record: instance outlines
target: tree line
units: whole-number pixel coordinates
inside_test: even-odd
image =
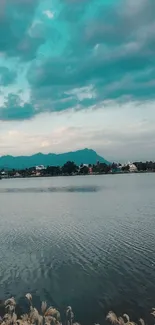
[[[38,170],[34,167],[23,169],[14,169],[5,171],[7,173],[8,177],[15,177],[17,174],[22,177],[29,177],[38,174],[40,174],[40,176],[52,176],[71,175],[86,175],[92,173],[106,173],[110,172],[111,168],[111,166],[104,163],[101,163],[97,162],[97,164],[92,164],[86,165],[82,163],[79,167],[72,161],[67,161],[62,167],[60,166],[48,166],[44,169]],[[4,168],[2,171],[1,169],[1,175],[4,171]]]
[[[143,172],[147,171],[154,172],[155,170],[155,162],[151,161],[148,161],[144,162],[134,162],[135,166],[136,166],[138,171],[145,171]]]
[[[15,169],[4,171],[4,169],[3,168],[0,172],[1,176],[5,171],[5,175],[6,173],[8,177],[18,177],[45,176],[57,176],[78,175],[99,174],[103,174],[123,172],[125,173],[130,172],[130,164],[122,165],[118,163],[113,163],[109,165],[108,165],[104,163],[97,162],[96,164],[90,164],[88,165],[82,164],[78,166],[72,161],[67,161],[62,167],[58,166],[48,166],[45,168],[38,171],[37,171],[36,167],[34,167],[23,169]],[[140,172],[154,172],[155,170],[155,162],[150,161],[150,162],[146,161],[148,162],[134,162],[133,164],[137,167],[137,171]]]

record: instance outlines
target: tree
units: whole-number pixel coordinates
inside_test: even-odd
[[[59,166],[48,166],[46,170],[43,172],[48,175],[55,176],[61,175],[61,170]]]
[[[136,162],[135,161],[134,166],[135,164],[139,172],[140,171],[146,171],[147,169],[147,163],[140,162]]]
[[[63,165],[62,169],[62,173],[66,175],[71,175],[77,172],[78,170],[78,168],[74,162],[69,161]]]
[[[130,168],[129,165],[125,165],[127,166],[123,166],[122,169],[123,172],[129,172]]]
[[[89,168],[86,166],[84,166],[80,168],[80,172],[78,173],[86,175],[89,173]]]

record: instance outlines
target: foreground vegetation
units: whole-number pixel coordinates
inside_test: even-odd
[[[28,313],[23,315],[17,316],[16,309],[16,302],[13,297],[9,299],[4,302],[5,312],[3,316],[0,316],[0,324],[3,325],[61,325],[61,316],[58,310],[52,307],[48,307],[46,302],[43,301],[41,304],[41,308],[40,312],[33,306],[32,295],[29,293],[25,296],[29,304],[29,309]],[[129,316],[127,314],[123,314],[123,316],[118,316],[111,310],[106,317],[106,320],[112,325],[136,325],[136,323],[130,320]],[[66,314],[65,325],[80,325],[74,322],[74,315],[71,307],[69,305],[66,310]],[[140,317],[138,324],[141,325],[145,325],[145,321]],[[151,313],[155,318],[155,308],[153,308]],[[95,324],[98,325],[100,324]]]

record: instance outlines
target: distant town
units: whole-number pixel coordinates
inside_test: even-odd
[[[99,161],[95,164],[86,164],[82,163],[78,167],[73,161],[67,161],[62,167],[58,166],[48,166],[46,167],[42,165],[24,169],[17,170],[15,169],[0,169],[0,179],[7,178],[15,178],[36,177],[40,177],[61,176],[65,176],[86,175],[92,175],[113,174],[134,173],[155,172],[155,162],[152,161],[148,162],[138,162],[122,164],[118,163],[114,163],[108,164],[99,162]]]

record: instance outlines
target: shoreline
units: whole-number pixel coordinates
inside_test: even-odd
[[[1,175],[0,180],[7,179],[19,179],[32,178],[30,179],[38,178],[61,177],[72,177],[79,176],[77,177],[90,176],[100,176],[117,175],[123,175],[140,174],[151,174],[155,173],[155,171],[137,171],[135,172],[117,172],[105,173],[101,173],[83,174],[75,174],[69,175],[71,174],[51,175],[38,175],[22,176],[23,175],[17,176],[2,176]]]

